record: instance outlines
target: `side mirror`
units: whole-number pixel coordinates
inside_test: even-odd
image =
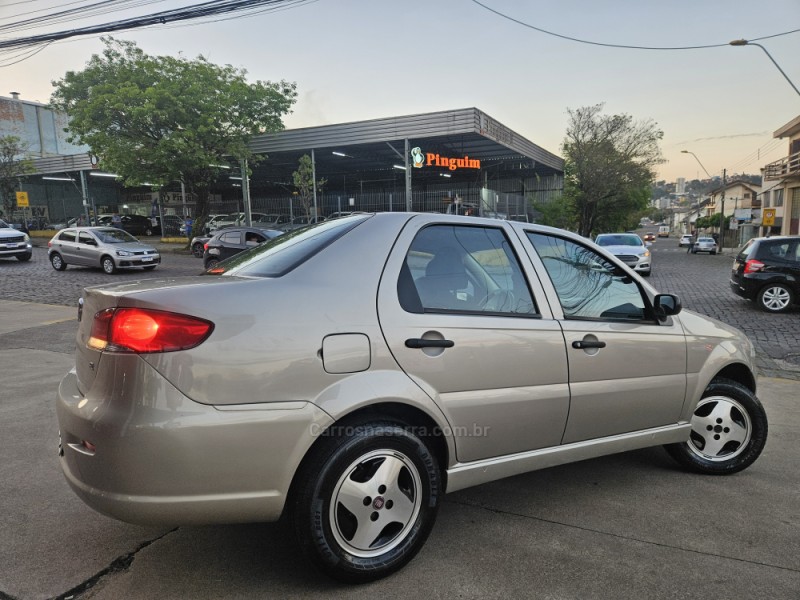
[[[682,311],[682,305],[678,296],[671,294],[657,294],[654,299],[654,307],[655,313],[659,321],[665,321],[669,316],[676,315]]]

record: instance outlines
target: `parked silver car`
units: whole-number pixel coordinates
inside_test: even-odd
[[[691,251],[694,255],[699,252],[706,252],[715,255],[717,252],[717,245],[715,240],[711,237],[699,237],[696,242],[692,246]]]
[[[564,231],[521,222],[437,214],[384,213],[344,217],[281,236],[220,263],[214,275],[111,284],[86,289],[80,305],[75,368],[62,380],[57,399],[61,465],[71,487],[90,507],[129,522],[172,525],[271,521],[287,512],[301,550],[328,575],[350,582],[370,581],[398,570],[418,552],[432,528],[443,494],[525,472],[608,454],[663,444],[679,463],[700,473],[729,474],[751,466],[766,445],[767,419],[757,397],[753,346],[741,332],[720,322],[683,310],[676,295],[660,294],[614,256],[586,239]]]
[[[632,269],[644,276],[650,276],[652,269],[652,255],[646,243],[635,233],[610,233],[597,235],[595,242],[616,256]]]
[[[48,243],[48,257],[54,269],[62,272],[69,265],[99,267],[109,274],[113,274],[119,269],[141,268],[152,271],[160,262],[160,254],[156,248],[142,243],[124,230],[111,227],[83,227],[60,230]]]

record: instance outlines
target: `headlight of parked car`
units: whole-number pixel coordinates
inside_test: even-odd
[[[117,256],[133,256],[133,253],[128,251],[121,250],[117,250],[116,253]]]

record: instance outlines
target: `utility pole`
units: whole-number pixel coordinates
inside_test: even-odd
[[[724,246],[724,242],[725,232],[724,228],[725,218],[724,210],[725,206],[726,177],[726,169],[723,169],[722,187],[721,206],[720,229],[720,252],[722,253]]]

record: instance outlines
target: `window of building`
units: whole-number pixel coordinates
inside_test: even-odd
[[[774,189],[773,192],[773,206],[777,208],[783,206],[783,189]]]

